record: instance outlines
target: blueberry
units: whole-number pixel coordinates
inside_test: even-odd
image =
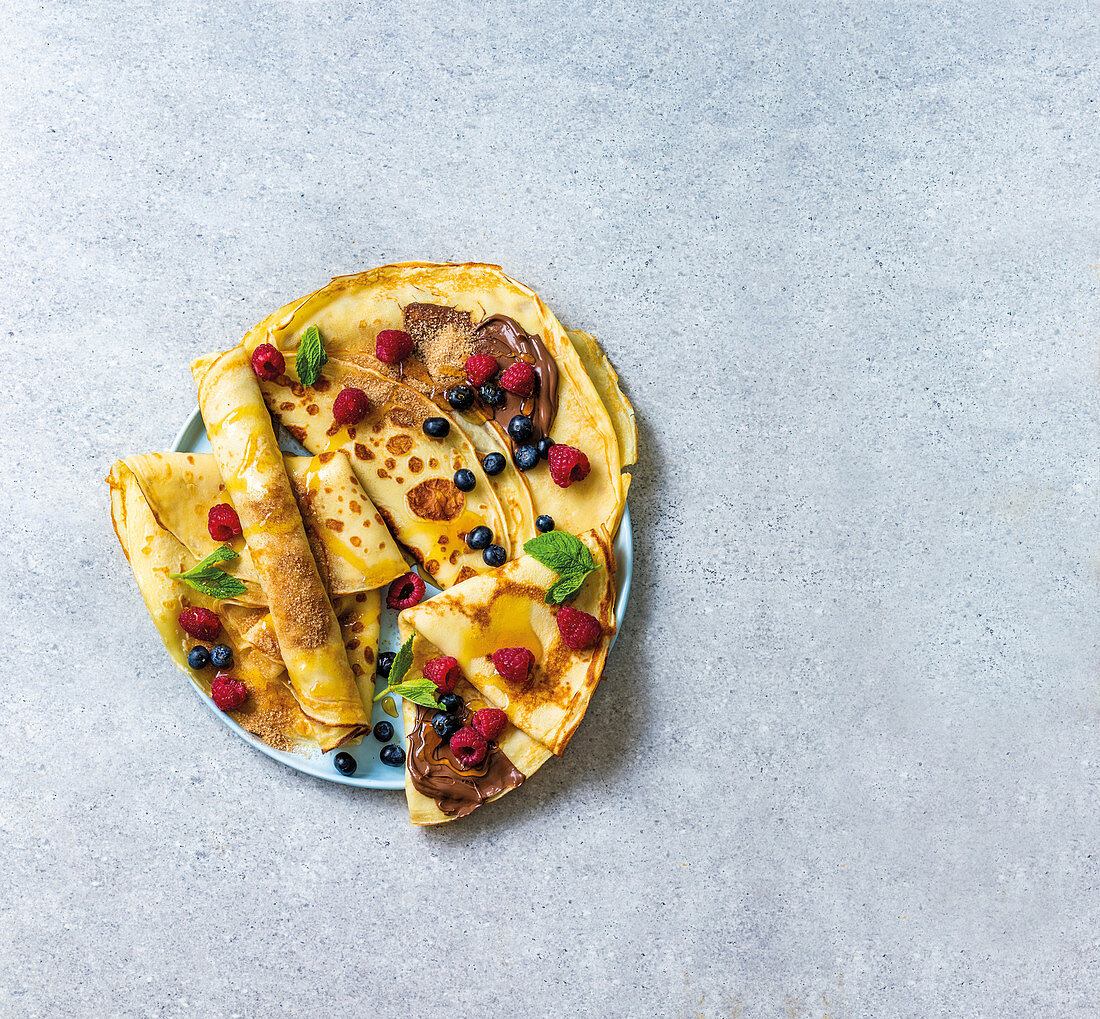
[[[453,693],[447,693],[439,696],[439,702],[447,712],[457,717],[464,706],[462,698]]]
[[[491,544],[483,551],[483,559],[486,564],[493,568],[497,568],[503,565],[507,559],[507,554],[501,546],[495,544]]]
[[[526,443],[533,436],[533,425],[531,417],[526,415],[516,415],[511,418],[508,425],[508,433],[514,442],[518,444]]]
[[[466,542],[469,547],[474,550],[479,550],[484,549],[491,543],[493,535],[491,529],[486,526],[482,525],[474,528],[467,534]]]
[[[504,392],[500,387],[490,384],[485,384],[479,388],[478,393],[483,402],[493,407],[501,406],[505,401],[506,398]]]
[[[425,434],[433,438],[444,438],[449,434],[450,428],[450,424],[447,419],[440,417],[429,417],[424,422],[422,427]]]
[[[213,647],[210,651],[210,660],[215,667],[219,669],[227,669],[232,667],[234,658],[232,650],[228,645],[220,644]]]
[[[486,474],[492,476],[500,474],[505,468],[507,463],[506,459],[502,454],[495,452],[491,452],[486,456],[482,462],[482,466]]]
[[[538,530],[544,533],[555,530],[555,523],[552,517],[544,514],[537,517],[535,523]]]
[[[210,661],[210,654],[205,646],[197,645],[190,650],[188,657],[188,664],[194,670],[201,670],[206,668]]]
[[[395,744],[389,744],[380,751],[380,760],[385,764],[392,767],[399,767],[403,765],[405,760],[405,751],[399,746]]]
[[[350,775],[354,773],[357,767],[357,763],[354,757],[348,753],[344,752],[336,753],[333,761],[335,769],[340,773],[344,775]]]
[[[454,477],[454,484],[461,492],[468,492],[473,490],[476,485],[476,478],[472,471],[464,468],[455,472]]]
[[[515,451],[513,459],[518,469],[522,471],[527,471],[532,469],[537,466],[540,460],[539,454],[537,448],[532,445],[523,445],[518,447]]]
[[[451,407],[456,410],[461,411],[468,409],[472,405],[474,398],[474,392],[469,386],[463,385],[458,385],[447,391],[446,398]]]
[[[389,721],[383,720],[377,723],[373,729],[373,735],[379,742],[386,743],[393,738],[394,731],[394,727]]]
[[[550,450],[555,444],[554,440],[545,435],[544,437],[540,439],[536,445],[536,447],[541,458],[547,459]]]
[[[432,725],[435,731],[440,738],[446,741],[462,727],[461,721],[453,715],[445,711],[437,711],[432,718]]]
[[[392,652],[383,652],[378,657],[376,670],[378,675],[383,678],[388,678],[396,654]]]

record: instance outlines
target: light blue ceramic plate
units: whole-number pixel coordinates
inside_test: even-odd
[[[357,770],[347,777],[337,772],[332,763],[333,754],[307,756],[273,749],[251,735],[224,713],[196,685],[195,690],[216,718],[227,728],[260,752],[296,770],[325,780],[353,786],[383,789],[402,789],[404,785],[404,769],[383,765],[378,755],[383,745],[371,735],[365,736],[359,745],[347,749],[357,762]],[[633,546],[630,516],[626,508],[614,545],[618,569],[617,619],[623,619],[631,586]],[[176,437],[173,446],[174,451],[208,453],[212,450],[197,406]],[[394,651],[398,648],[397,613],[386,608],[383,603],[379,649]],[[378,702],[374,707],[372,723],[388,719],[395,727],[394,741],[404,746],[403,719],[389,717]],[[306,452],[289,438],[283,449],[292,454]],[[425,598],[430,598],[440,592],[429,585]]]

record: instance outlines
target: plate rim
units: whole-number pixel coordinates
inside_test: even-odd
[[[381,779],[364,776],[343,776],[332,767],[329,775],[302,767],[301,764],[314,758],[272,748],[246,730],[213,703],[195,683],[189,685],[211,713],[228,729],[267,757],[309,777],[352,787],[393,790],[405,788],[405,769],[395,770],[394,777]],[[625,502],[619,527],[613,538],[613,546],[623,542],[623,548],[616,551],[617,564],[616,571],[619,580],[615,609],[616,628],[608,650],[609,655],[614,646],[621,628],[632,584],[633,562],[633,529],[628,506]],[[174,436],[171,452],[194,453],[193,446],[206,432],[200,409],[197,404]]]

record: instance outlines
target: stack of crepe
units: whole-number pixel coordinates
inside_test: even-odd
[[[272,314],[227,352],[199,358],[192,368],[213,453],[137,455],[114,465],[110,477],[113,523],[151,615],[175,663],[209,694],[209,679],[187,667],[190,639],[176,621],[182,607],[197,606],[216,611],[249,697],[233,718],[275,748],[328,751],[358,739],[370,727],[382,589],[413,566],[443,593],[401,614],[402,635],[414,638],[412,676],[432,657],[451,655],[461,663],[466,701],[504,709],[510,725],[479,772],[493,767],[497,782],[463,770],[443,745],[430,752],[438,783],[416,773],[428,750],[410,751],[406,784],[413,823],[448,821],[510,790],[568,744],[599,680],[614,629],[615,565],[611,544],[624,508],[637,441],[632,409],[593,336],[565,330],[536,294],[491,265],[404,263],[344,277]],[[603,635],[594,647],[575,653],[562,643],[544,594],[556,575],[522,551],[542,513],[553,517],[558,529],[579,535],[599,565],[572,604],[599,619]],[[533,399],[509,403],[495,414],[480,403],[460,413],[443,396],[462,376],[467,356],[489,350],[503,367],[517,359],[533,364],[541,383]],[[542,433],[585,452],[592,470],[582,482],[560,489],[545,466],[523,473],[513,465],[506,421],[515,412],[529,413]],[[220,546],[207,532],[207,512],[221,502],[236,509],[244,533],[230,543],[240,558],[220,566],[242,582],[244,592],[215,600],[176,578]],[[534,680],[519,692],[500,682],[485,656],[500,646],[527,646],[538,664]],[[295,355],[304,332],[317,328],[328,356],[318,379],[306,386],[295,372]],[[395,366],[375,359],[375,339],[385,329],[404,329],[414,339],[414,355]],[[371,401],[367,416],[351,427],[336,424],[332,404],[345,386],[362,389]],[[479,524],[489,527],[509,562],[494,571],[464,539]],[[260,344],[273,344],[286,358],[285,372],[272,382],[257,378],[249,359]],[[313,455],[284,457],[273,425],[278,424]],[[406,701],[405,720],[410,749],[426,711]],[[427,417],[443,417],[452,425],[446,438],[429,438],[421,427]],[[490,451],[504,454],[509,466],[491,477],[480,465]],[[459,492],[453,474],[464,467],[477,481],[470,493]]]

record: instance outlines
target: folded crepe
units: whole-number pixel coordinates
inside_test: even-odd
[[[405,700],[402,705],[406,739],[406,764],[405,787],[411,823],[415,825],[439,824],[467,815],[485,803],[498,799],[520,785],[552,756],[550,750],[510,724],[491,746],[485,760],[472,768],[463,768],[430,725],[434,711]],[[406,680],[422,679],[424,663],[443,654],[431,641],[401,625],[402,640],[413,634],[412,659]],[[466,717],[491,704],[463,679],[454,690],[464,700]]]
[[[445,438],[429,438],[422,429],[427,417],[449,417],[417,391],[376,372],[349,365],[330,357],[313,387],[299,384],[292,364],[287,364],[287,374],[274,381],[262,381],[259,385],[272,414],[305,448],[322,454],[341,449],[348,458],[362,486],[399,541],[408,548],[426,575],[436,586],[446,587],[460,579],[491,571],[480,554],[466,546],[465,535],[481,524],[491,528],[496,543],[511,551],[507,523],[495,493],[482,469],[476,449],[456,423]],[[344,387],[360,388],[367,394],[371,409],[355,426],[341,426],[333,419],[333,402]],[[469,469],[477,481],[473,490],[465,494],[453,483],[456,470]]]
[[[224,629],[219,639],[234,650],[233,675],[245,683],[250,695],[240,709],[229,713],[241,726],[277,750],[297,750],[316,745],[328,751],[362,734],[362,726],[332,727],[313,720],[302,711],[289,686],[269,613],[265,607],[251,607],[210,598],[171,576],[191,569],[198,561],[196,556],[158,520],[134,471],[127,462],[115,462],[108,480],[111,490],[112,522],[153,622],[174,663],[209,697],[213,669],[194,671],[187,664],[187,654],[197,642],[182,630],[177,619],[183,607],[202,607],[217,613]],[[348,640],[359,637],[365,645],[372,635],[366,625],[355,629],[361,618],[358,613],[348,620]],[[362,614],[369,625],[369,603]]]
[[[317,325],[330,358],[371,371],[416,389],[446,415],[459,420],[480,454],[511,447],[505,429],[513,413],[531,413],[537,433],[580,449],[589,458],[591,474],[564,490],[555,485],[545,464],[523,474],[510,465],[490,482],[504,509],[512,545],[516,547],[533,534],[533,517],[549,513],[560,528],[576,533],[601,526],[614,535],[623,510],[630,477],[621,471],[636,457],[636,433],[632,412],[597,344],[570,338],[552,313],[533,291],[504,274],[498,266],[479,264],[402,263],[334,279],[328,286],[285,306],[252,329],[242,342],[248,352],[267,342],[286,352],[295,351],[303,331]],[[510,395],[502,408],[492,409],[479,401],[467,412],[453,412],[444,397],[447,389],[464,379],[463,362],[474,352],[492,353],[502,368],[518,359],[533,365],[540,381],[536,395],[523,401]],[[399,365],[382,364],[373,357],[378,331],[404,327],[415,340],[414,355]],[[272,413],[278,419],[301,428],[301,408],[292,398],[275,401],[269,397]],[[364,480],[364,486],[384,511],[382,501]],[[400,540],[409,544],[400,532],[400,520],[391,521]],[[322,447],[304,442],[315,453]]]
[[[601,675],[614,631],[615,561],[608,533],[601,527],[578,536],[591,552],[599,569],[590,574],[572,605],[598,619],[603,633],[595,645],[577,653],[562,641],[555,619],[556,608],[544,602],[546,592],[558,575],[528,554],[512,560],[489,576],[472,578],[423,603],[403,611],[399,617],[401,628],[418,634],[459,663],[467,680],[491,706],[503,709],[515,726],[559,756],[564,750],[586,710]],[[524,646],[534,655],[535,667],[531,679],[523,685],[504,680],[497,672],[489,656],[498,649]]]
[[[368,726],[370,721],[349,662],[338,620],[322,583],[264,401],[245,350],[238,347],[226,353],[198,359],[191,368],[198,387],[200,407],[219,470],[240,519],[258,581],[266,597],[280,649],[297,700],[303,711],[316,721],[335,726]]]

